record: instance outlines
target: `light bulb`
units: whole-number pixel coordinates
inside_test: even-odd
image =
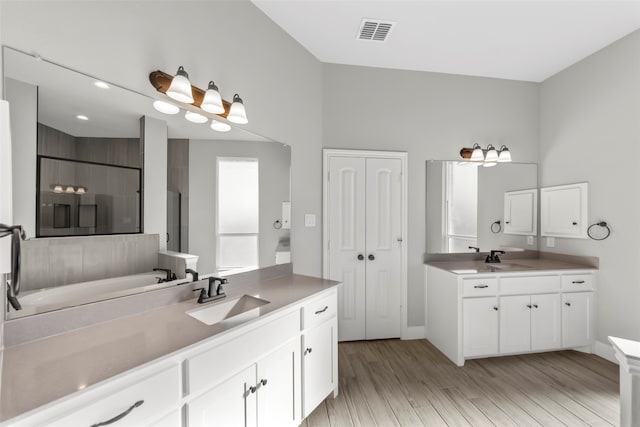
[[[210,127],[214,130],[220,132],[226,132],[230,130],[231,130],[231,126],[229,124],[222,122],[214,120],[212,120]]]
[[[246,115],[246,111],[242,100],[237,93],[233,98],[233,102],[230,108],[229,113],[227,116],[228,120],[234,123],[241,124],[245,124],[249,122]]]
[[[194,123],[206,123],[208,120],[208,118],[200,114],[190,111],[186,111],[185,116],[186,119]]]
[[[180,109],[180,108],[172,104],[163,101],[157,100],[153,102],[153,107],[158,111],[164,114],[169,114],[171,115],[179,113]]]
[[[223,106],[221,96],[216,85],[215,85],[213,81],[210,81],[202,102],[200,108],[208,112],[215,114],[219,114],[224,113],[225,110]]]
[[[188,78],[188,74],[187,73],[182,66],[180,66],[170,85],[169,89],[166,91],[166,95],[180,102],[190,104],[194,102],[191,83]]]

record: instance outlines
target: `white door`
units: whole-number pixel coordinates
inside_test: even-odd
[[[531,296],[532,311],[531,322],[531,350],[547,350],[561,347],[561,296],[558,294],[544,294],[542,295],[535,295]]]
[[[340,281],[344,284],[339,290],[339,340],[381,339],[401,336],[402,266],[402,161],[396,158],[376,158],[331,156],[328,160],[327,206],[328,250],[328,278]]]
[[[464,357],[469,357],[498,354],[498,301],[496,297],[487,297],[485,298],[466,298],[463,302],[463,349]]]
[[[530,323],[532,307],[530,301],[530,296],[512,296],[500,297],[500,353],[511,353],[527,351],[531,349],[531,330]]]
[[[537,189],[526,190],[504,193],[504,234],[510,234],[533,235],[537,234]]]
[[[562,299],[562,347],[577,347],[590,345],[593,338],[592,324],[591,320],[593,308],[593,292],[580,292],[576,293],[571,293],[563,294]]]

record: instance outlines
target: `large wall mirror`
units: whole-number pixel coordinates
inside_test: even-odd
[[[200,274],[229,274],[291,262],[289,218],[290,206],[290,147],[236,127],[227,132],[216,132],[206,124],[194,124],[184,119],[184,115],[166,115],[154,110],[152,97],[109,83],[109,76],[89,76],[50,61],[4,46],[3,50],[4,98],[10,102],[14,177],[17,167],[27,179],[13,180],[14,223],[24,225],[29,239],[22,244],[21,292],[17,299],[25,302],[23,311],[10,310],[7,317],[12,318],[174,285],[182,281],[156,283],[162,274],[151,270],[158,265],[157,248],[166,244],[167,251],[198,256],[197,269]],[[148,234],[141,213],[145,187],[143,180],[145,168],[156,168],[155,164],[144,164],[144,145],[141,136],[141,117],[164,121],[167,127],[167,169],[160,172],[166,174],[166,235]],[[96,291],[88,291],[107,278],[136,276],[124,290],[121,280]]]
[[[426,253],[459,253],[479,251],[483,252],[503,248],[536,250],[538,242],[536,237],[537,207],[533,202],[530,207],[531,232],[513,232],[505,213],[505,193],[518,192],[522,190],[535,190],[537,186],[537,165],[529,163],[500,163],[493,167],[483,167],[460,161],[433,161],[426,162]]]

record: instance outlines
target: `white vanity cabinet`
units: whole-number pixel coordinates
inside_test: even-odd
[[[541,210],[541,235],[555,237],[587,238],[588,218],[588,183],[580,183],[576,184],[540,188]]]
[[[504,234],[533,235],[537,235],[537,189],[528,189],[530,190],[513,191],[504,193]]]
[[[498,272],[491,273],[459,274],[426,265],[426,338],[460,367],[464,364],[464,359],[541,351],[578,348],[591,353],[593,342],[593,306],[595,291],[595,281],[591,270],[580,271]]]

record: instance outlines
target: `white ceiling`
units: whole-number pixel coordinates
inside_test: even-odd
[[[435,1],[417,0],[411,1],[333,0],[251,0],[269,17],[322,62],[410,70],[447,73],[540,82],[622,37],[640,28],[640,0],[616,1],[480,1]],[[355,39],[363,18],[397,22],[385,42],[363,41]]]

